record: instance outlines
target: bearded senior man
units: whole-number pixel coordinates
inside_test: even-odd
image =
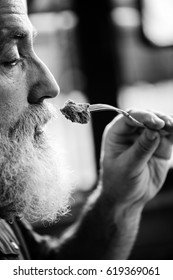
[[[27,16],[26,4],[24,0],[0,0],[0,259],[126,259],[129,255],[137,234],[142,210],[147,202],[156,195],[163,184],[168,170],[172,147],[170,134],[173,130],[173,118],[150,112],[131,111],[132,115],[147,125],[148,129],[140,129],[122,116],[114,119],[106,128],[103,136],[100,165],[99,183],[95,190],[88,199],[79,219],[76,223],[59,238],[52,238],[48,236],[40,236],[33,231],[29,223],[34,220],[52,221],[67,212],[71,189],[71,174],[64,171],[60,156],[56,155],[44,134],[42,128],[53,116],[52,110],[44,100],[55,96],[60,92],[57,83],[47,68],[34,52],[33,47],[33,39],[34,35],[33,28]],[[167,136],[162,136],[160,130],[164,127],[168,132]]]

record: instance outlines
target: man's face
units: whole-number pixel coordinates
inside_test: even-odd
[[[0,0],[0,125],[5,124],[6,126],[8,122],[16,120],[29,104],[35,104],[40,102],[45,98],[54,97],[58,94],[59,90],[57,83],[47,68],[34,52],[33,47],[34,30],[28,18],[25,5],[23,0]]]
[[[33,43],[34,33],[33,28],[28,18],[24,0],[0,0],[0,217],[8,219],[13,219],[16,215],[20,216],[24,215],[31,220],[39,219],[48,220],[55,219],[57,214],[66,211],[70,191],[69,188],[69,174],[64,173],[65,167],[63,166],[59,156],[54,152],[46,139],[42,130],[42,126],[52,117],[51,109],[42,101],[46,98],[54,97],[59,93],[59,88],[54,78],[47,68],[34,52],[33,47]]]

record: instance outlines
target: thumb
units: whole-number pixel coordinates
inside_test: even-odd
[[[159,145],[160,141],[160,136],[158,132],[150,130],[151,129],[145,129],[143,132],[131,148],[131,152],[130,150],[131,156],[131,161],[133,162],[133,166],[138,169],[143,168],[143,167],[151,158],[153,154],[156,150]]]

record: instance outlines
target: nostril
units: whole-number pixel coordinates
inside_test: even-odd
[[[35,95],[34,96],[30,96],[28,99],[28,102],[31,104],[36,104],[41,103],[45,100],[43,99],[48,99],[49,97],[49,99],[53,97],[47,95],[39,97]]]
[[[45,99],[49,98],[53,98],[57,96],[59,94],[60,90],[58,85],[57,84],[41,82],[40,81],[31,86],[31,87],[29,91],[28,98],[28,102],[31,104],[35,104],[41,102]]]
[[[46,95],[42,97],[39,99],[39,103],[41,100],[41,102],[45,99],[52,98],[52,97],[47,95],[46,97]]]
[[[49,96],[44,96],[40,98],[37,100],[37,103],[41,103],[45,100],[44,99],[52,98]]]

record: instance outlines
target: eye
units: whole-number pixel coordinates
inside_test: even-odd
[[[5,61],[4,64],[3,62],[4,66],[9,67],[15,67],[20,61],[21,63],[21,59],[19,58],[14,59],[9,61]]]
[[[16,66],[20,60],[18,59],[16,59],[14,60],[10,62],[9,61],[9,65],[14,66]]]

